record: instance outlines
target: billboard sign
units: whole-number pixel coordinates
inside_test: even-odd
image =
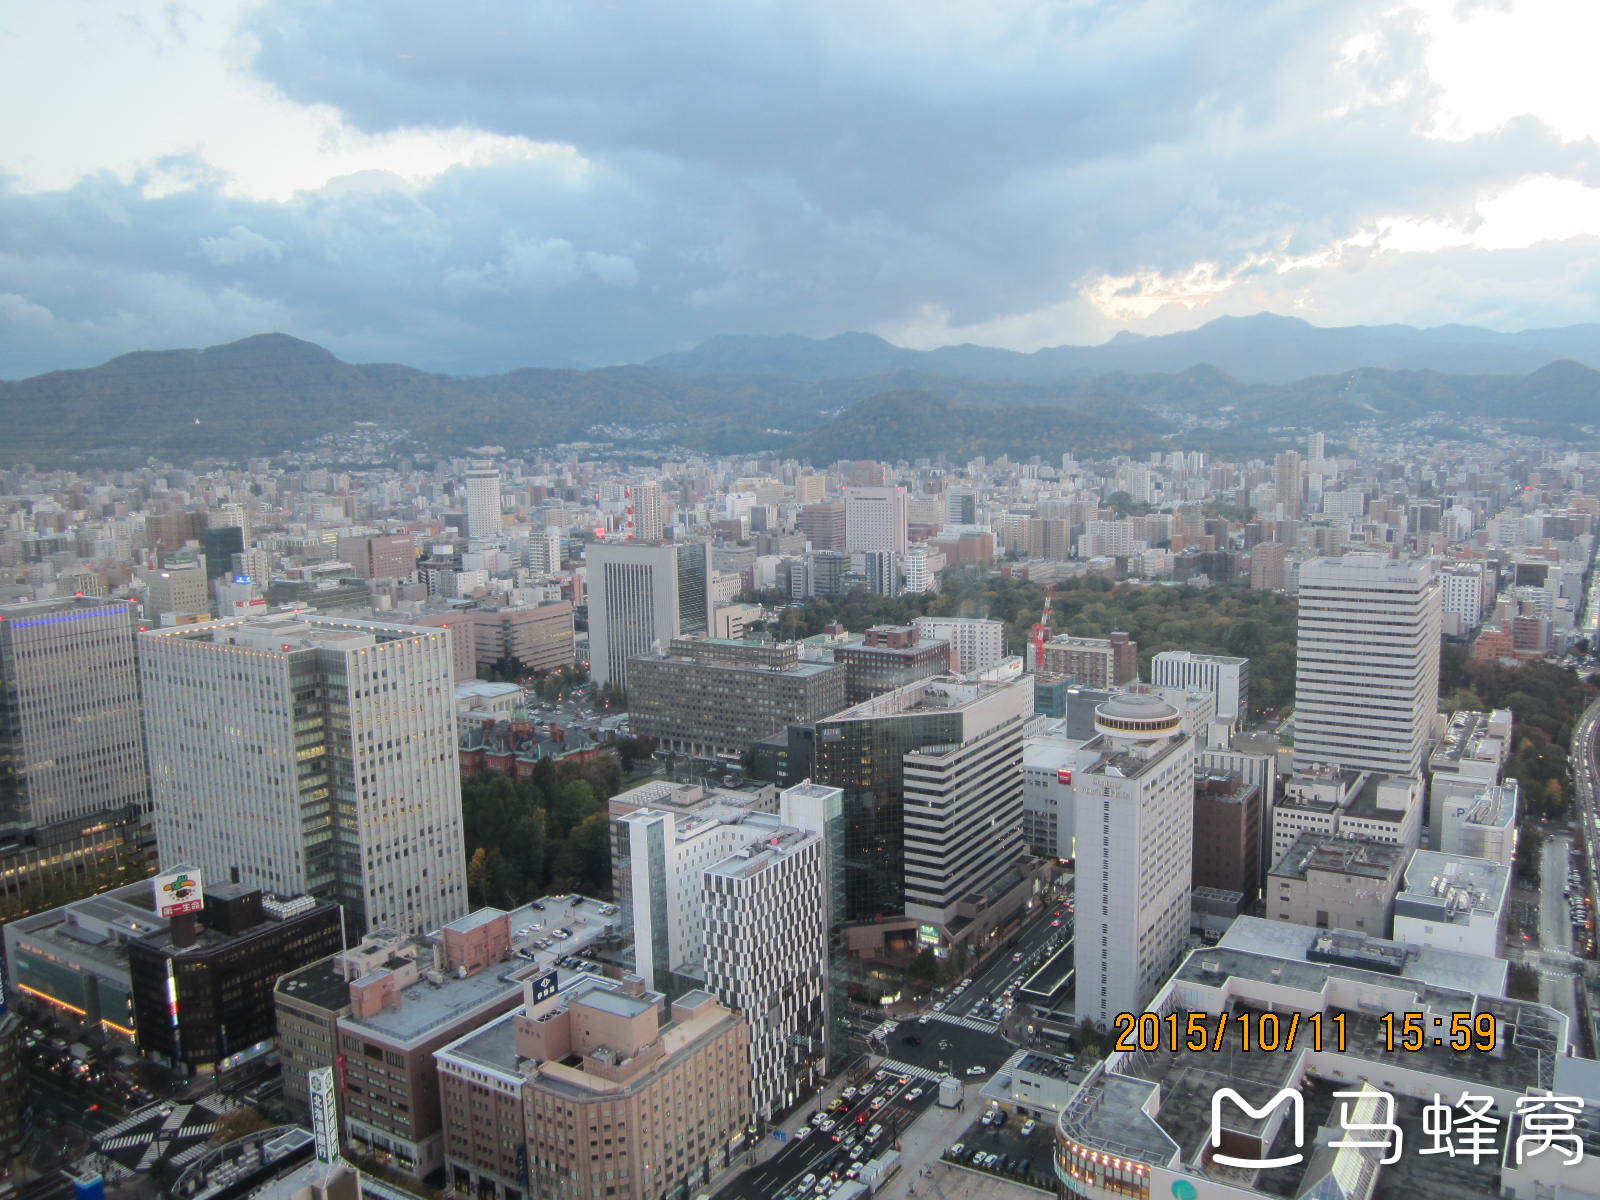
[[[541,975],[533,978],[529,982],[532,1003],[537,1004],[555,995],[557,991],[557,974],[555,970],[550,970]]]
[[[156,876],[153,881],[157,913],[164,918],[195,912],[203,909],[203,892],[200,870],[182,870]]]
[[[310,1070],[308,1079],[310,1112],[318,1162],[330,1164],[337,1160],[339,1153],[339,1141],[337,1096],[333,1070],[329,1067]]]

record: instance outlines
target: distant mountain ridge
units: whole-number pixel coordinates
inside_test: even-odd
[[[894,366],[903,352],[867,335],[843,335],[841,352],[860,374],[824,379],[745,373],[702,375],[642,364],[585,371],[527,368],[487,377],[450,377],[398,364],[348,364],[321,347],[283,334],[266,334],[203,349],[134,352],[89,369],[60,371],[0,384],[0,461],[126,465],[155,457],[178,462],[207,457],[238,459],[303,447],[324,434],[347,433],[360,421],[410,431],[401,449],[427,457],[490,443],[520,449],[571,442],[602,442],[645,453],[685,448],[710,453],[778,452],[824,464],[840,458],[1142,453],[1170,444],[1175,429],[1189,428],[1181,440],[1224,456],[1261,453],[1294,427],[1333,430],[1368,421],[1502,418],[1525,432],[1592,442],[1600,419],[1600,371],[1567,358],[1517,374],[1468,374],[1366,366],[1279,383],[1241,378],[1206,360],[1169,373],[1124,369],[1041,380],[949,374],[930,368],[927,355],[910,359],[917,367]],[[826,343],[780,338],[794,364]],[[720,342],[729,371],[750,344],[731,338]],[[1112,344],[1134,349],[1158,340],[1129,337]],[[988,355],[1008,352],[956,347],[951,352]]]
[[[1405,325],[1320,327],[1298,318],[1263,313],[1248,317],[1221,317],[1191,331],[1149,337],[1123,332],[1099,346],[1058,346],[1027,353],[967,344],[922,351],[899,347],[868,333],[846,333],[831,337],[720,335],[686,352],[658,356],[644,364],[690,375],[731,374],[775,375],[816,380],[907,370],[928,374],[1041,383],[1112,372],[1173,373],[1205,362],[1245,382],[1280,383],[1363,368],[1442,371],[1451,373],[1523,375],[1562,358],[1600,369],[1600,323],[1508,333],[1462,325],[1420,328]]]

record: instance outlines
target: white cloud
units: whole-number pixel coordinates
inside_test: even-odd
[[[275,261],[282,257],[283,245],[241,225],[234,225],[224,236],[204,238],[200,241],[201,251],[210,262],[218,266],[231,266],[252,260],[263,261]]]

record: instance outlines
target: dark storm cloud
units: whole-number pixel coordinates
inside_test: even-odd
[[[275,328],[320,341],[349,358],[393,358],[452,371],[639,358],[726,331],[827,333],[899,322],[930,306],[962,325],[1064,304],[1087,276],[1181,271],[1203,259],[1229,272],[1263,254],[1309,255],[1392,213],[1463,219],[1480,193],[1539,171],[1589,178],[1594,147],[1564,144],[1531,120],[1464,142],[1424,137],[1433,112],[1416,28],[1387,4],[1366,0],[868,5],[504,3],[279,0],[256,11],[257,71],[292,100],[333,105],[363,131],[465,127],[574,147],[577,154],[454,169],[417,189],[372,174],[276,203],[233,198],[204,174],[182,191],[146,199],[138,184],[92,179],[64,193],[0,193],[0,375],[10,376],[141,346],[191,344]],[[1472,269],[1470,253],[1435,271],[1384,269],[1388,289],[1409,278],[1418,293],[1373,297],[1390,311],[1448,312],[1451,272]],[[1593,297],[1579,278],[1562,295]]]

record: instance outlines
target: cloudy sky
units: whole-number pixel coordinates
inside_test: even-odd
[[[1021,349],[1192,327],[1219,315],[1271,310],[1325,324],[1464,321],[1507,329],[1600,320],[1599,5],[1590,0],[702,0],[208,0],[186,3],[50,0],[0,7],[0,379],[97,362],[127,350],[206,345],[272,329],[317,341],[352,361],[392,360],[461,373],[640,360],[723,332],[828,334],[861,328],[918,348],[966,340]]]

